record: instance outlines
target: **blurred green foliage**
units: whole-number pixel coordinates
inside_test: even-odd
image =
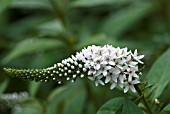
[[[0,93],[6,93],[24,91],[28,91],[30,96],[33,100],[25,102],[22,109],[16,110],[10,110],[5,113],[20,114],[93,114],[107,101],[112,98],[119,96],[125,97],[126,95],[119,91],[119,89],[109,90],[108,87],[96,87],[88,81],[83,81],[77,80],[75,84],[58,85],[55,83],[39,83],[21,80],[8,77],[2,70],[3,66],[19,68],[42,68],[50,66],[56,63],[80,50],[85,46],[94,44],[98,45],[111,44],[114,46],[127,47],[133,50],[137,48],[139,52],[145,55],[145,68],[142,79],[145,79],[147,73],[155,60],[159,58],[152,68],[148,75],[147,74],[149,83],[156,83],[158,82],[159,88],[153,98],[158,98],[166,104],[170,102],[170,98],[166,91],[170,91],[170,84],[168,72],[170,67],[169,60],[169,49],[160,59],[159,56],[166,50],[167,50],[170,44],[170,0],[0,0]],[[169,110],[169,104],[162,113]],[[157,112],[157,107],[153,106],[156,114]],[[125,103],[131,103],[131,101],[126,101]]]

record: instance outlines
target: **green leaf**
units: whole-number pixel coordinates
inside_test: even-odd
[[[78,80],[73,84],[68,84],[68,85],[63,87],[62,85],[60,88],[58,88],[54,91],[53,92],[48,99],[48,105],[47,112],[51,114],[81,114],[83,109],[84,103],[86,98],[86,94],[85,89],[82,83],[83,82]]]
[[[31,96],[35,96],[41,83],[39,82],[30,81],[29,84],[29,88],[28,89],[30,97]]]
[[[17,44],[15,48],[4,58],[2,62],[4,63],[2,64],[5,64],[11,61],[11,60],[16,58],[25,54],[31,53],[44,50],[52,49],[63,46],[64,44],[64,43],[58,40],[54,39],[35,39],[31,38],[33,39],[28,39],[21,42]]]
[[[43,108],[44,105],[42,101],[40,104],[39,100],[32,98],[25,98],[27,99],[23,99],[19,101],[19,109],[17,108],[13,108],[11,112],[13,113],[11,114],[42,114],[44,112],[45,108],[44,106]]]
[[[153,84],[155,84],[156,88],[153,99],[160,97],[160,96],[164,90],[167,86],[170,81],[169,74],[170,76],[170,60],[169,62],[170,54],[170,47],[168,50],[159,57],[153,65],[149,72],[147,76],[148,82],[148,83]]]
[[[52,35],[56,35],[61,33],[65,33],[66,31],[60,20],[55,20],[57,19],[53,20],[50,21],[46,22],[45,22],[37,26],[37,27],[39,34],[44,35],[45,34],[46,36],[46,34],[50,35],[48,34]]]
[[[119,4],[123,4],[128,3],[134,1],[132,0],[77,0],[71,3],[72,8],[73,7],[92,7],[102,5],[108,5],[117,4],[115,5]]]
[[[0,15],[1,17],[1,13],[8,8],[12,1],[13,0],[0,0]]]
[[[116,98],[114,98],[110,100],[106,103],[98,110],[97,114],[117,114],[118,112],[122,114],[143,114],[143,113],[139,107],[134,103],[130,100],[126,98],[120,97]],[[123,105],[123,109],[122,107]]]
[[[11,37],[17,39],[22,38],[22,39],[26,37],[26,36],[30,37],[28,36],[32,36],[34,35],[35,37],[35,31],[36,33],[37,26],[47,21],[52,18],[51,15],[44,15],[43,13],[35,16],[30,15],[32,16],[22,18],[15,22],[16,23],[9,24],[11,25],[6,28],[6,33],[8,37]],[[9,33],[11,34],[8,34]]]
[[[170,103],[164,107],[160,113],[161,114],[167,114],[165,113],[170,112]]]
[[[24,8],[37,9],[51,9],[51,6],[48,0],[13,0],[12,5],[10,6],[18,8],[23,8],[26,9]]]
[[[134,103],[130,100],[126,98],[123,105],[123,110],[122,114],[143,114],[143,113],[139,107]]]
[[[124,102],[124,98],[122,97],[118,97],[120,98],[115,98],[110,100],[106,103],[98,110],[97,114],[116,114],[116,111],[122,106]]]
[[[5,81],[4,79],[4,81],[0,83],[0,94],[4,92],[8,85],[9,81],[7,78]]]
[[[25,107],[20,110],[22,111],[18,110],[14,110],[12,114],[43,114],[32,107]]]
[[[101,31],[102,31],[108,34],[109,35],[115,36],[116,37],[122,34],[126,31],[132,26],[139,21],[144,17],[149,14],[152,10],[152,5],[150,3],[146,2],[142,2],[142,3],[129,6],[129,7],[122,10],[118,12],[117,13],[110,16],[106,19],[104,23],[102,23]]]

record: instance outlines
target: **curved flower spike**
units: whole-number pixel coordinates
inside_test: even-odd
[[[45,82],[50,81],[56,81],[60,84],[67,80],[71,80],[73,83],[76,78],[77,77],[81,77],[88,76],[88,78],[95,82],[96,86],[98,86],[98,84],[105,85],[105,84],[110,82],[111,84],[111,89],[115,88],[118,84],[122,89],[123,87],[125,94],[129,89],[128,90],[129,87],[132,92],[136,91],[134,87],[134,85],[140,83],[139,78],[140,71],[138,69],[138,64],[142,64],[144,63],[140,60],[145,56],[143,55],[138,55],[136,49],[134,53],[132,53],[130,49],[129,52],[127,48],[122,48],[122,49],[118,47],[116,48],[112,47],[112,45],[98,46],[93,45],[86,48],[83,48],[81,52],[77,52],[75,56],[73,55],[69,58],[64,60],[63,59],[61,63],[54,64],[54,66],[52,67],[47,68],[43,69],[35,69],[21,70],[17,69],[5,68],[3,69],[9,74],[19,78],[27,79],[31,79],[37,81],[41,81]],[[139,83],[133,83],[134,81]]]

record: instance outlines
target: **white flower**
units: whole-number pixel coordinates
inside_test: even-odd
[[[103,52],[110,54],[108,55],[112,55],[115,51],[115,48],[111,45],[106,45],[101,48],[105,51]]]
[[[124,93],[126,93],[129,89],[133,92],[136,92],[136,90],[134,86],[136,84],[140,83],[140,81],[136,79],[134,80],[130,80],[132,81],[128,80],[127,82],[124,82],[125,87],[124,88]]]
[[[140,60],[145,56],[143,55],[138,55],[137,50],[137,48],[134,52],[134,54],[132,53],[133,58],[140,63],[142,64],[144,63]]]
[[[131,55],[128,55],[126,59],[125,58],[126,63],[125,64],[126,68],[129,67],[135,67],[138,63],[139,62],[132,61]]]
[[[124,59],[116,59],[115,62],[115,66],[119,68],[119,69],[123,69],[123,65],[125,61]]]
[[[115,63],[113,60],[114,58],[110,55],[107,53],[108,54],[104,54],[102,58],[102,64],[106,64],[113,65],[114,67]]]
[[[101,69],[97,71],[96,75],[97,75],[103,74],[103,76],[106,76],[108,72],[108,70],[109,70],[113,67],[109,66],[101,66]]]
[[[111,81],[111,79],[116,82],[117,82],[118,75],[120,72],[121,71],[117,68],[111,68],[108,72],[106,76],[104,77],[106,77],[105,82],[105,83],[109,83],[107,82]]]
[[[94,74],[92,75],[96,74],[96,71],[94,67],[92,66],[89,68],[88,75],[91,75]]]
[[[98,86],[99,84],[104,85],[104,82],[101,80],[103,76],[101,75],[99,76],[88,77],[90,80],[95,81],[95,85]]]
[[[101,56],[106,52],[101,48],[99,48],[96,53],[96,56]]]
[[[97,56],[94,60],[94,65],[95,63],[94,68],[97,70],[99,70],[101,67],[102,60],[100,55],[98,58]]]
[[[129,80],[131,81],[133,77],[138,78],[140,77],[136,74],[136,71],[134,67],[133,68],[129,68],[127,69],[128,73],[127,71],[128,79]]]
[[[120,83],[124,83],[124,79],[125,81],[127,79],[125,74],[123,73],[122,72],[119,76],[119,79]]]
[[[110,87],[110,89],[114,89],[117,85],[117,82],[113,81]]]

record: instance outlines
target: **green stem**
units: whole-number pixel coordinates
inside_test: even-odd
[[[153,113],[145,97],[144,93],[143,93],[138,85],[135,86],[135,87],[139,95],[140,95],[144,105],[148,112],[148,114],[153,114]]]
[[[68,25],[66,16],[64,12],[64,11],[61,10],[57,4],[55,0],[50,0],[50,2],[53,8],[57,15],[60,19],[62,22],[62,23],[67,30],[68,26]]]

